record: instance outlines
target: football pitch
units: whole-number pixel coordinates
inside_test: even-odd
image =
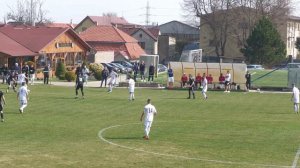
[[[128,90],[124,88],[115,88],[111,94],[104,88],[85,88],[85,99],[74,99],[75,92],[73,87],[65,87],[36,85],[30,87],[30,98],[28,107],[24,110],[24,114],[20,114],[18,110],[19,106],[15,93],[11,91],[5,95],[7,102],[4,110],[5,114],[5,122],[0,124],[0,167],[7,168],[60,168],[137,167],[166,167],[245,168],[270,167],[295,167],[300,166],[298,162],[300,151],[300,115],[294,114],[291,99],[291,94],[257,93],[231,92],[230,94],[219,91],[208,91],[208,100],[204,100],[198,90],[196,94],[196,99],[187,99],[188,91],[182,90],[136,89],[135,93],[136,101],[128,101]],[[143,140],[143,125],[139,120],[141,114],[147,98],[151,98],[153,103],[158,111],[153,123],[150,134],[150,140]],[[0,90],[4,90],[5,85],[0,85]]]

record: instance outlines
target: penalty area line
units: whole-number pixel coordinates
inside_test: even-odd
[[[300,146],[299,146],[296,153],[293,163],[291,168],[296,168],[297,167],[298,159],[299,161],[300,151]]]
[[[132,125],[139,124],[141,123],[130,123],[132,124],[116,125],[115,125],[101,129],[98,134],[98,137],[103,141],[111,145],[126,149],[144,153],[146,153],[159,156],[177,158],[187,160],[192,160],[208,162],[213,163],[221,164],[238,165],[245,165],[259,167],[269,167],[286,168],[290,168],[290,166],[271,165],[265,164],[258,164],[246,162],[237,162],[229,161],[215,160],[204,158],[196,158],[184,156],[177,155],[171,154],[167,154],[156,152],[148,151],[141,149],[130,147],[118,144],[110,141],[104,138],[103,135],[104,132],[110,129],[119,127],[127,125]],[[298,151],[300,155],[300,147],[298,150]]]

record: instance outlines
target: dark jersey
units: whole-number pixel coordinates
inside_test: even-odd
[[[155,67],[152,65],[150,65],[149,70],[149,75],[154,75]]]
[[[174,75],[173,74],[173,70],[172,69],[168,69],[168,75],[169,77],[173,77]]]
[[[247,82],[250,82],[251,80],[251,74],[246,74],[245,77]]]
[[[77,76],[76,81],[76,85],[79,86],[83,86],[84,80],[83,82],[83,77],[84,76],[81,75]]]
[[[1,90],[0,92],[0,111],[4,110],[3,109],[3,105],[2,103],[3,101],[3,96],[4,94]]]
[[[193,88],[195,86],[194,79],[192,78],[190,78],[188,82],[190,88]]]

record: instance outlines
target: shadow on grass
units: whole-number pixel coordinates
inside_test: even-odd
[[[167,99],[172,99],[176,100],[176,99],[180,100],[184,99],[188,100],[187,97],[177,97],[179,98],[173,97],[169,97],[171,98],[164,98]]]

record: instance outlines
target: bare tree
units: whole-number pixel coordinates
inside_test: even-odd
[[[234,0],[184,0],[184,8],[191,14],[198,18],[200,18],[200,27],[205,26],[209,27],[208,28],[211,32],[212,39],[209,39],[212,46],[213,45],[214,46],[216,55],[219,56],[223,56],[225,53],[225,48],[227,41],[227,37],[229,34],[230,29],[229,28],[232,21],[232,19],[229,15],[229,10],[230,10]]]
[[[10,12],[7,13],[7,19],[10,20],[28,25],[33,25],[43,23],[47,23],[51,22],[51,19],[46,17],[47,11],[43,9],[44,1],[42,0],[18,0],[15,8],[11,7],[10,8]]]
[[[195,17],[200,19],[200,23],[199,27],[202,28],[207,27],[207,30],[209,30],[210,38],[210,46],[214,46],[215,54],[219,57],[225,55],[226,48],[229,38],[234,38],[242,47],[245,43],[247,38],[252,30],[254,26],[261,17],[265,16],[271,19],[275,24],[279,26],[287,17],[291,9],[290,4],[291,4],[290,0],[183,0],[183,9],[187,12],[188,18]]]

